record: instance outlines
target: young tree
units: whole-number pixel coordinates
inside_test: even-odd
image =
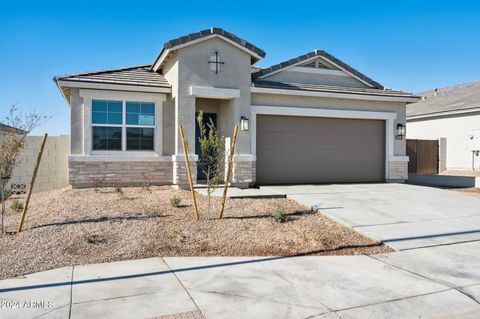
[[[2,235],[4,232],[4,224],[5,200],[4,196],[5,188],[12,175],[14,168],[18,163],[19,155],[23,148],[24,148],[27,136],[32,130],[47,120],[47,116],[41,116],[34,111],[24,114],[21,113],[16,105],[12,105],[7,115],[0,118],[0,123],[2,126],[2,133],[0,133],[0,181],[2,208],[1,225]]]
[[[218,130],[211,119],[207,124],[204,123],[203,112],[201,111],[197,115],[197,120],[200,132],[199,140],[200,148],[200,155],[198,165],[205,175],[207,180],[208,214],[210,218],[211,199],[211,195],[220,184],[223,176],[222,173],[224,169],[225,145],[225,138],[219,134]]]

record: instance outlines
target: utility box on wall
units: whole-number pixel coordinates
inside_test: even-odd
[[[480,130],[472,130],[471,134],[469,136],[469,148],[472,154],[472,160],[471,164],[472,170],[478,170],[480,166],[479,164],[480,160]]]
[[[480,130],[472,130],[471,135],[470,133],[469,138],[470,144],[469,142],[469,147],[472,152],[479,152],[480,150]]]

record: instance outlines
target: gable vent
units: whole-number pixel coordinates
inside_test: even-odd
[[[302,65],[302,67],[316,68],[323,69],[331,69],[320,61],[319,59],[316,60],[312,61],[306,64]]]

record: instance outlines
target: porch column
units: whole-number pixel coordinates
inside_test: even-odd
[[[242,188],[246,188],[250,187],[255,183],[256,179],[256,165],[255,156],[250,154],[233,154],[233,161],[231,183],[230,185],[235,187]],[[225,138],[225,151],[226,155],[225,160],[225,173],[228,168],[228,162],[230,150],[231,141],[231,137]],[[226,175],[224,178],[226,179]]]
[[[197,178],[197,165],[198,157],[195,153],[195,97],[186,95],[177,97],[175,105],[175,155],[172,156],[173,168],[173,183],[176,188],[184,189],[188,189],[189,185],[181,136],[179,130],[179,125],[182,125],[186,142],[188,147],[189,160],[193,183],[196,184]]]
[[[182,153],[182,155],[172,155],[173,169],[173,183],[175,188],[182,189],[189,189],[189,184],[187,171],[185,157]],[[198,156],[195,154],[189,155],[189,161],[192,178],[193,183],[196,184],[197,178],[197,166]]]

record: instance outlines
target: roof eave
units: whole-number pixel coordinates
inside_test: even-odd
[[[163,94],[167,94],[171,93],[171,87],[157,86],[151,86],[128,84],[111,83],[90,81],[75,80],[61,79],[56,79],[57,86],[61,89],[65,87],[68,88],[92,89],[105,90],[122,91],[139,92],[152,93]]]
[[[377,94],[379,95],[356,93],[319,91],[304,90],[284,89],[272,88],[252,87],[251,90],[252,93],[275,94],[284,95],[305,96],[316,97],[339,98],[347,99],[368,100],[384,101],[401,102],[409,104],[418,101],[418,97],[414,96],[399,96],[385,95]]]
[[[441,117],[447,116],[451,116],[464,115],[472,113],[479,113],[480,111],[480,107],[476,107],[474,108],[464,109],[454,110],[442,111],[426,113],[411,115],[406,114],[406,119],[408,120],[427,119]]]
[[[53,80],[55,83],[60,92],[67,102],[69,105],[70,103],[70,98],[65,95],[62,88],[61,87],[59,83],[59,77],[55,76],[54,75]]]

